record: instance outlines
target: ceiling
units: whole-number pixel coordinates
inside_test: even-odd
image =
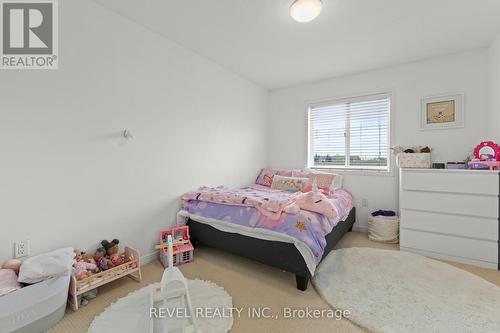
[[[489,46],[500,31],[500,0],[323,0],[323,11],[317,19],[309,23],[297,23],[289,15],[288,9],[293,0],[94,0],[106,7],[253,81],[262,86],[271,89],[389,66],[470,49]]]

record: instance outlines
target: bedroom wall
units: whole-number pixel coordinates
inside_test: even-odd
[[[412,146],[417,145],[428,145],[433,148],[433,157],[434,161],[463,160],[479,141],[486,138],[487,112],[487,70],[488,49],[480,49],[472,51],[388,68],[271,91],[270,95],[269,132],[269,161],[271,167],[301,168],[305,166],[307,150],[307,139],[306,106],[309,102],[326,99],[344,97],[377,92],[393,92],[393,119],[392,145]],[[398,209],[398,186],[397,171],[393,168],[391,173],[344,173],[344,187],[353,193],[357,209],[357,218],[356,229],[366,229],[368,213],[380,208]],[[460,129],[425,131],[419,131],[420,97],[453,92],[465,92],[465,127]],[[361,207],[362,199],[368,199],[368,207]]]
[[[490,105],[489,126],[488,131],[490,139],[498,143],[500,142],[500,33],[489,49],[489,71]]]
[[[30,239],[32,255],[66,245],[85,249],[94,247],[103,239],[119,238],[121,243],[135,246],[144,254],[152,253],[160,229],[174,222],[181,194],[200,185],[237,185],[252,181],[261,166],[266,164],[266,121],[267,91],[246,80],[91,1],[60,1],[59,19],[60,69],[51,71],[0,71],[0,150],[1,154],[0,191],[0,262],[12,257],[14,240]],[[120,136],[125,127],[136,137],[128,141]]]

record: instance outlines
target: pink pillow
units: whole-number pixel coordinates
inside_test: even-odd
[[[299,206],[301,209],[322,214],[328,218],[335,218],[337,214],[335,209],[333,205],[325,195],[321,193],[308,192],[299,195],[296,199],[295,204]]]
[[[292,177],[292,170],[286,169],[277,169],[263,168],[257,178],[255,182],[255,184],[257,184],[269,187],[272,185],[273,176],[277,174],[281,176]]]
[[[300,170],[292,170],[292,176],[295,177],[305,178],[309,178],[311,172],[304,171]]]
[[[309,180],[303,192],[308,192],[312,190],[312,186],[315,179],[317,184],[318,189],[323,191],[322,192],[326,195],[331,195],[331,191],[330,190],[332,186],[335,176],[334,174],[320,173],[310,173],[308,179],[309,177]]]
[[[0,297],[8,294],[21,288],[21,286],[18,282],[17,280],[18,278],[14,270],[10,269],[0,269]]]

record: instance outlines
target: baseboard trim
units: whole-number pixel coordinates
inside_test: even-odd
[[[363,232],[364,233],[368,233],[368,227],[366,226],[360,226],[354,225],[353,227],[353,231]]]
[[[404,247],[400,247],[400,250],[403,251],[415,253],[420,255],[437,259],[455,262],[492,269],[496,269],[498,264],[496,263],[479,260],[450,255],[424,250],[407,247],[402,246]]]
[[[141,258],[141,263],[142,265],[147,264],[159,259],[159,251],[155,251],[155,252],[144,255]]]

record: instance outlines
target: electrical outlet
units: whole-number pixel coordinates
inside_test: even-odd
[[[18,241],[14,243],[14,257],[17,258],[28,256],[30,253],[30,240],[27,239],[25,240]]]
[[[368,199],[364,198],[362,200],[362,207],[368,207]]]

